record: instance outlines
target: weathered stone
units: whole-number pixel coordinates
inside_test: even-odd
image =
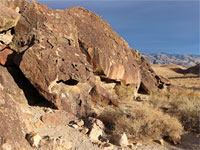
[[[49,113],[42,116],[41,119],[43,122],[43,123],[54,126],[65,125],[69,124],[69,122],[75,119],[76,119],[76,117],[68,113],[63,111],[58,110],[52,113]]]
[[[87,127],[89,128],[90,132],[89,131],[89,136],[91,140],[91,141],[95,142],[99,140],[99,137],[103,135],[104,131],[104,126],[103,122],[102,122],[98,119],[90,117],[89,117],[87,121]]]
[[[119,141],[119,145],[122,147],[127,147],[128,145],[128,139],[125,133],[123,133],[120,137]]]
[[[85,128],[81,130],[81,133],[85,135],[86,134],[90,131],[89,130],[88,128]]]
[[[30,132],[32,133],[28,134],[26,138],[28,142],[29,142],[32,147],[38,147],[40,142],[42,138],[41,137],[38,133],[34,132]]]
[[[10,8],[7,7],[1,3],[0,4],[0,8],[1,6],[0,13],[0,32],[6,31],[16,26],[17,23],[20,17],[20,14],[14,10]]]
[[[81,118],[81,120],[77,122],[77,124],[80,128],[81,127],[84,125],[84,122]]]
[[[83,8],[79,7],[73,7],[75,8],[70,8],[64,11],[71,13],[70,14],[76,22],[78,34],[78,40],[80,49],[87,57],[87,59],[93,67],[95,73],[103,77],[114,80],[119,81],[123,81],[127,84],[139,84],[140,76],[138,66],[132,56],[129,46],[117,33],[113,31],[109,24],[102,20],[101,17]]]
[[[0,8],[1,6],[0,13],[0,43],[7,44],[9,44],[12,40],[14,32],[14,28],[16,25],[20,17],[19,13],[14,10],[9,8],[5,6],[0,3]]]
[[[5,147],[7,144],[7,146],[12,148],[13,149],[21,149],[25,148],[29,149],[28,146],[28,144],[25,139],[25,135],[27,130],[25,124],[23,120],[23,114],[15,101],[14,101],[4,92],[3,92],[1,88],[0,91],[0,149],[4,149],[2,147],[6,148]]]
[[[100,136],[104,135],[103,134],[103,131],[100,127],[95,124],[94,124],[91,129],[89,133],[89,137],[91,141],[98,141]]]
[[[87,10],[79,7],[68,9],[63,11],[59,10],[53,10],[36,2],[25,2],[26,9],[24,9],[22,4],[19,7],[22,15],[15,28],[15,35],[11,44],[10,47],[19,53],[23,54],[21,62],[17,64],[25,75],[44,97],[52,103],[59,109],[63,109],[71,113],[78,114],[86,114],[90,107],[87,103],[91,103],[89,98],[82,99],[82,106],[80,107],[80,99],[75,100],[71,100],[67,94],[61,94],[53,89],[60,86],[62,91],[64,85],[70,86],[74,86],[80,83],[87,82],[93,74],[93,68],[95,73],[106,79],[125,83],[126,84],[134,84],[135,86],[139,86],[140,80],[140,75],[137,64],[133,58],[129,46],[117,33],[113,31],[109,25],[98,16]],[[89,94],[81,89],[80,92],[85,97]],[[5,2],[6,6],[10,5]]]
[[[16,7],[19,7],[21,16],[14,29],[15,31],[14,37],[9,45],[12,49],[16,51],[18,55],[14,59],[15,64],[18,65],[22,72],[31,83],[39,92],[44,97],[57,108],[67,111],[70,113],[81,117],[90,115],[95,109],[97,104],[102,107],[111,104],[118,106],[119,102],[118,97],[114,93],[110,92],[101,84],[94,82],[95,76],[99,76],[101,80],[100,82],[109,83],[117,83],[125,85],[131,85],[134,95],[137,93],[140,86],[147,91],[153,88],[159,87],[163,84],[158,82],[160,79],[155,79],[156,74],[145,76],[146,72],[152,71],[148,67],[147,63],[143,64],[141,57],[133,57],[133,53],[135,53],[129,46],[117,33],[113,31],[109,24],[93,13],[83,8],[79,7],[70,8],[65,10],[54,10],[47,7],[34,1],[28,2],[21,0],[7,2],[3,0],[3,4],[7,7],[16,9]],[[141,80],[141,73],[142,75],[142,83]]]
[[[4,66],[7,65],[13,65],[14,64],[13,61],[13,57],[14,51],[10,49],[5,45],[1,45],[0,43],[0,64]]]

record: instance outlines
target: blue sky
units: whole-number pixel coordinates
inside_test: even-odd
[[[177,53],[200,54],[200,14],[200,0],[36,0],[54,9],[64,9],[75,6],[81,6],[85,8],[90,10],[99,15],[110,24],[115,31],[127,41],[132,48],[137,49],[142,52],[153,53],[158,52]]]

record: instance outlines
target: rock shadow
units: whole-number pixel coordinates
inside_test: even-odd
[[[21,71],[17,66],[8,66],[6,67],[8,71],[13,78],[16,83],[20,89],[22,89],[29,105],[33,106],[37,106],[48,107],[55,108],[42,96],[41,96],[37,90],[24,75]]]
[[[172,70],[176,72],[177,73],[181,74],[185,74],[185,70],[180,68],[169,68]]]

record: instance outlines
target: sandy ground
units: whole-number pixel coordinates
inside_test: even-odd
[[[181,73],[181,70],[187,69],[181,66],[175,65],[165,65],[153,64],[152,67],[155,72],[159,75],[161,75],[165,77],[169,78],[170,82],[175,85],[188,88],[200,90],[200,77],[196,76],[198,75],[190,74],[185,74]]]

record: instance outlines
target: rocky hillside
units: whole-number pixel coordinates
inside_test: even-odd
[[[6,150],[11,149],[21,150],[34,149],[44,150],[73,149],[99,149],[106,145],[110,145],[108,138],[102,133],[110,133],[114,127],[109,121],[106,121],[99,116],[108,109],[112,109],[114,113],[120,108],[125,112],[122,114],[127,116],[132,107],[126,106],[138,97],[139,94],[148,94],[153,91],[161,90],[170,85],[168,80],[156,74],[149,64],[141,55],[138,51],[131,49],[127,43],[99,16],[81,7],[75,7],[63,10],[53,10],[35,1],[17,0],[0,0],[0,7],[0,98],[0,149]],[[168,137],[175,143],[179,142],[182,128],[178,120],[174,120],[177,125],[175,128],[171,126],[169,131],[163,132],[164,128],[160,130],[159,137]],[[124,128],[118,135],[123,135],[117,144],[120,146],[127,145],[127,132]],[[165,115],[165,118],[171,120],[170,116]],[[123,109],[124,103],[127,109]],[[70,129],[69,126],[77,130]],[[81,137],[82,134],[88,136]],[[100,148],[96,147],[100,144]]]
[[[199,63],[200,63],[200,55],[196,55],[182,54],[172,54],[162,53],[158,53],[150,54],[144,53],[142,54],[150,63],[155,64],[172,64],[179,65],[183,66],[187,68],[191,67]]]
[[[200,63],[196,65],[191,67],[184,71],[184,73],[190,73],[195,74],[200,76]]]

